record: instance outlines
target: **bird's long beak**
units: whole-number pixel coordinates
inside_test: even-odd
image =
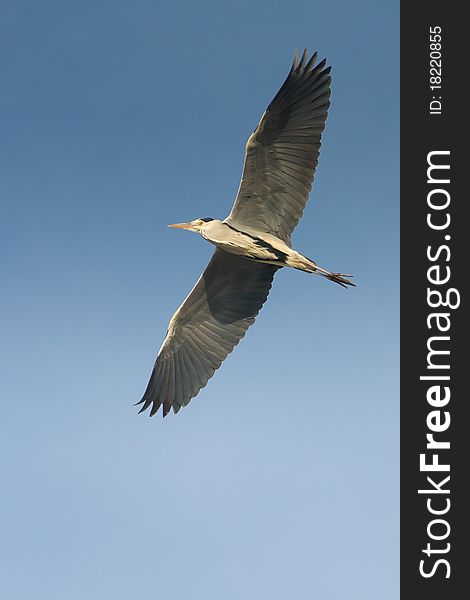
[[[192,223],[178,223],[174,224],[169,224],[168,227],[177,228],[187,229],[191,229],[193,227]]]

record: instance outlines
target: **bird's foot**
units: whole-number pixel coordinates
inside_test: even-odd
[[[352,277],[352,275],[348,275],[341,273],[330,273],[329,275],[325,275],[328,279],[340,285],[345,288],[347,288],[347,286],[351,286],[355,287],[357,285],[351,281],[346,278]]]
[[[324,269],[316,265],[315,272],[320,275],[340,285],[345,288],[347,288],[347,286],[351,286],[355,287],[355,284],[347,278],[352,277],[352,275],[348,275],[341,273],[334,273]]]

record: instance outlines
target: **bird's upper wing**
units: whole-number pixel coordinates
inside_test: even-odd
[[[318,159],[321,138],[328,112],[331,80],[330,67],[325,68],[325,59],[315,67],[316,53],[308,60],[306,49],[298,63],[296,52],[291,69],[283,85],[268,107],[256,129],[247,141],[244,168],[237,198],[227,221],[240,228],[246,227],[275,235],[290,245],[290,236],[302,215],[311,187]]]
[[[141,401],[143,405],[141,412],[152,406],[150,416],[156,413],[162,404],[164,417],[172,406],[175,413],[184,406],[203,388],[226,357],[244,336],[248,328],[254,321],[268,295],[277,267],[254,262],[216,249],[211,261],[191,292],[171,319],[167,334],[156,360],[148,386]]]

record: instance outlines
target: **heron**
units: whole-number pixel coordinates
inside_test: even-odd
[[[354,285],[345,274],[330,272],[292,248],[291,235],[303,213],[311,188],[318,161],[321,139],[330,103],[331,67],[326,67],[326,58],[317,64],[317,52],[309,58],[306,48],[299,60],[297,50],[286,79],[264,113],[257,127],[247,141],[243,171],[236,199],[229,215],[223,221],[207,217],[168,226],[198,233],[216,247],[211,260],[192,290],[171,318],[166,336],[158,353],[146,390],[140,402],[142,412],[150,408],[150,416],[156,414],[161,406],[164,417],[172,410],[176,413],[198,394],[254,322],[270,291],[276,270],[287,267],[321,276],[344,287]]]

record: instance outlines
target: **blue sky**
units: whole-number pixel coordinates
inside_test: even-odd
[[[0,470],[1,474],[0,592],[11,600],[167,598],[197,600],[254,598],[390,599],[398,597],[398,71],[399,57],[398,2],[286,1],[163,3],[147,1],[5,2],[0,21],[0,131],[1,373]],[[170,317],[208,261],[213,249],[195,234],[165,228],[166,224],[206,216],[225,218],[237,191],[246,140],[289,69],[294,48],[306,47],[326,57],[333,68],[332,102],[311,200],[293,239],[295,247],[324,267],[354,274],[358,287],[347,291],[322,279],[294,271],[281,271],[258,321],[204,391],[176,416],[139,417],[132,404],[140,399]]]

